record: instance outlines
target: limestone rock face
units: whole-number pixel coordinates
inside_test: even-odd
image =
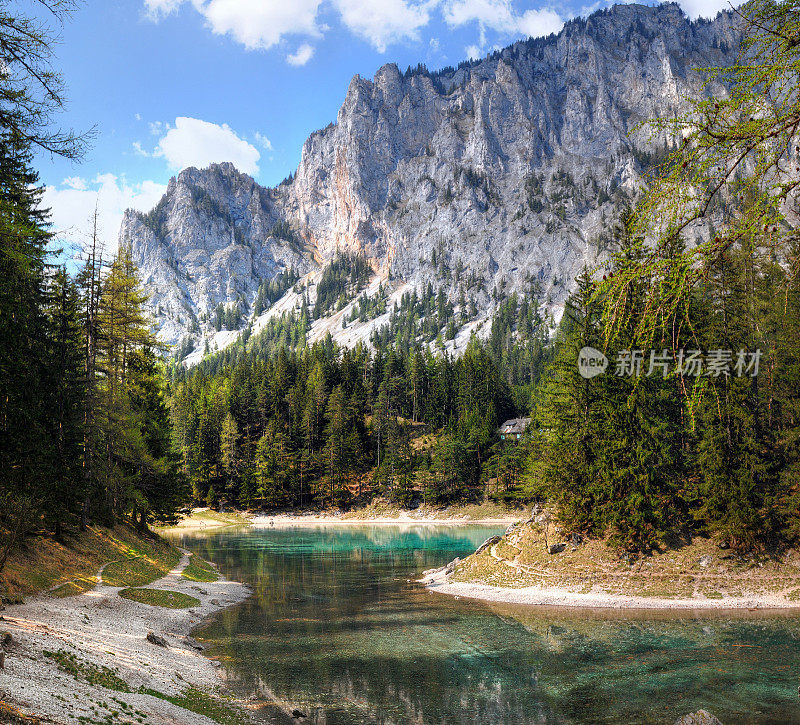
[[[714,21],[689,22],[675,4],[654,6],[620,5],[568,24],[559,35],[516,43],[482,60],[432,74],[424,70],[403,74],[392,64],[381,67],[371,81],[356,75],[350,84],[335,124],[312,134],[305,143],[295,177],[274,189],[264,189],[227,163],[204,170],[187,169],[171,182],[164,198],[150,215],[126,214],[119,237],[132,248],[152,296],[151,306],[163,340],[175,343],[188,333],[198,338],[210,328],[207,319],[217,304],[238,301],[246,313],[260,282],[291,266],[301,273],[315,270],[339,249],[365,253],[378,275],[420,288],[430,282],[457,301],[461,290],[477,303],[478,317],[487,319],[497,301],[516,291],[533,295],[556,316],[582,266],[594,264],[609,247],[611,227],[642,186],[645,172],[666,142],[637,129],[642,120],[683,110],[685,96],[700,94],[702,78],[694,68],[724,65],[735,59],[739,38],[733,16],[721,13]],[[724,94],[721,86],[707,92]]]

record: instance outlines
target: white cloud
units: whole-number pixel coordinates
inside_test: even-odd
[[[162,16],[170,14],[176,11],[183,1],[184,0],[145,0],[145,7],[149,16],[152,18],[156,19]]]
[[[59,187],[49,186],[45,188],[43,205],[50,208],[53,229],[60,241],[82,246],[87,240],[91,229],[91,221],[96,205],[98,212],[98,225],[107,255],[113,254],[117,248],[119,228],[124,211],[129,207],[148,212],[166,191],[166,186],[152,181],[131,184],[124,178],[109,173],[99,175],[91,181],[75,177],[66,178]]]
[[[148,124],[151,134],[157,136],[170,129],[169,124],[157,121],[155,122],[149,122]]]
[[[455,27],[477,22],[481,30],[481,48],[485,45],[485,30],[489,29],[506,34],[519,34],[536,37],[559,31],[563,25],[563,20],[555,11],[548,9],[528,10],[521,15],[517,14],[509,0],[449,0],[445,5],[443,11],[444,18],[448,25]]]
[[[135,116],[136,121],[141,121],[142,119],[142,117],[140,113],[136,113]]]
[[[476,60],[482,57],[483,53],[481,48],[477,45],[470,45],[465,48],[466,56],[471,60]]]
[[[83,190],[87,188],[86,181],[80,177],[75,176],[65,178],[62,182],[62,186],[70,188],[79,190]]]
[[[551,10],[545,9],[536,10],[532,9],[527,11],[518,18],[518,28],[525,36],[536,37],[541,37],[560,32],[564,24],[563,19],[555,12]]]
[[[680,0],[679,4],[689,18],[696,19],[699,17],[710,18],[714,18],[719,11],[731,8],[728,0]],[[734,2],[734,7],[739,5],[741,2]]]
[[[257,143],[267,150],[272,150],[272,144],[269,138],[259,132],[256,132],[255,136]]]
[[[289,64],[293,66],[298,67],[305,65],[314,55],[314,48],[308,44],[303,44],[298,48],[296,52],[287,56],[286,59]]]
[[[316,37],[320,36],[320,29],[317,24],[317,15],[321,0],[211,0],[204,4],[197,3],[195,7],[203,14],[213,32],[222,35],[229,35],[248,49],[268,49],[274,46],[286,35],[298,34]],[[170,0],[156,0],[166,2]]]
[[[227,124],[219,125],[199,119],[184,117],[177,117],[174,124],[160,140],[153,155],[165,158],[171,169],[180,170],[190,166],[202,168],[210,164],[228,161],[233,163],[239,171],[252,175],[258,174],[260,154],[257,148],[238,136]]]
[[[445,5],[443,13],[445,20],[450,26],[460,26],[476,21],[485,27],[504,32],[510,32],[515,29],[514,15],[509,0],[451,0]]]
[[[405,39],[418,39],[420,28],[428,24],[430,17],[430,8],[438,3],[431,1],[416,4],[401,0],[334,0],[334,4],[341,14],[342,22],[355,34],[371,43],[381,53],[385,52],[388,45]]]
[[[135,141],[132,145],[136,154],[145,157],[151,157],[152,154],[145,150],[142,145],[139,141]]]

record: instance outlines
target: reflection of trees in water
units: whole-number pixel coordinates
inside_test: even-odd
[[[725,722],[789,722],[796,716],[795,670],[800,661],[800,625],[797,618],[737,619],[729,616],[675,619],[586,612],[566,613],[501,605],[483,605],[432,595],[405,581],[418,569],[443,563],[442,551],[375,550],[365,537],[349,532],[350,547],[340,531],[335,542],[312,541],[317,533],[301,535],[297,551],[281,546],[281,534],[266,547],[248,538],[215,537],[183,542],[219,564],[226,575],[254,583],[257,596],[236,609],[223,612],[204,634],[215,642],[235,687],[245,694],[275,695],[309,712],[311,722],[447,723],[582,723],[671,722],[687,712],[707,706]],[[755,704],[770,717],[746,719]]]

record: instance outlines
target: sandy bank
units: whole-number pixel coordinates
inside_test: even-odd
[[[597,609],[664,610],[729,610],[800,609],[800,602],[789,600],[779,595],[760,594],[751,596],[710,598],[669,598],[611,594],[600,592],[571,591],[567,588],[530,586],[517,588],[495,586],[469,582],[450,582],[444,568],[433,572],[429,572],[420,580],[430,591],[470,599],[521,605]]]
[[[205,618],[250,596],[246,585],[221,579],[212,583],[196,583],[180,576],[190,557],[184,555],[178,568],[146,588],[171,590],[195,597],[201,604],[188,609],[171,609],[140,604],[118,596],[119,588],[101,585],[81,595],[58,599],[45,594],[5,609],[0,617],[0,631],[9,631],[13,641],[8,649],[4,670],[0,670],[0,699],[47,722],[61,723],[96,722],[132,723],[145,721],[149,724],[178,725],[210,724],[214,721],[154,696],[137,692],[144,688],[174,697],[181,696],[189,687],[215,694],[221,692],[215,664],[184,639]],[[157,646],[145,638],[152,631],[166,640],[168,647]],[[76,663],[78,678],[64,671],[63,662]],[[53,657],[43,654],[48,650],[62,660],[61,668]],[[113,685],[110,689],[97,684],[97,680]]]

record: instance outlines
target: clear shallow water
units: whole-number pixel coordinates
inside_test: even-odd
[[[198,634],[212,645],[211,654],[221,659],[232,688],[244,695],[273,697],[310,715],[306,721],[332,725],[358,723],[671,723],[680,716],[705,706],[725,723],[800,723],[800,618],[793,615],[718,614],[693,618],[611,612],[566,611],[483,604],[430,593],[412,581],[423,571],[469,553],[498,528],[472,525],[401,527],[382,525],[250,530],[181,535],[181,544],[216,562],[226,576],[252,584],[256,595],[240,606],[226,611]],[[263,709],[266,721],[284,722],[276,708]]]

